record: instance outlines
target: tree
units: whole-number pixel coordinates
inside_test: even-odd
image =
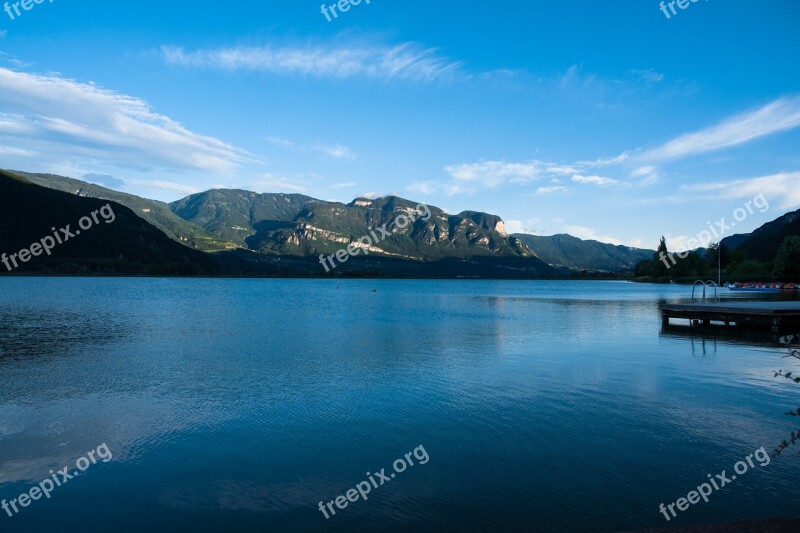
[[[634,270],[634,274],[636,278],[643,277],[648,277],[653,275],[653,261],[645,259],[640,262],[635,266]]]
[[[751,260],[747,259],[739,262],[731,266],[729,274],[736,276],[759,276],[766,277],[768,274],[768,268],[763,264],[756,260]]]
[[[800,276],[800,236],[794,235],[786,238],[779,249],[775,262],[773,275],[780,278],[796,277]]]
[[[739,269],[739,265],[744,262],[749,260],[748,256],[740,250],[736,249],[731,249],[731,258],[727,269],[728,273],[732,275],[736,275],[737,270]],[[767,274],[767,269],[765,265],[763,274]]]
[[[665,238],[666,237],[662,236],[658,247],[651,260],[646,259],[639,262],[634,268],[634,275],[637,277],[661,277],[665,275],[669,267],[673,266],[668,256],[668,251]]]
[[[709,270],[707,262],[695,252],[689,252],[687,256],[682,259],[676,256],[677,264],[670,269],[669,274],[671,278],[690,277],[698,278],[705,277]]]
[[[652,265],[652,275],[656,277],[661,277],[665,276],[669,268],[673,266],[669,258],[669,254],[665,238],[666,237],[662,236],[658,247],[653,256]]]
[[[718,256],[721,256],[721,263],[723,270],[730,264],[733,259],[733,254],[731,249],[721,243],[712,243],[706,249],[705,256],[709,265],[713,269],[717,269],[718,265]]]
[[[695,252],[688,252],[677,254],[670,254],[665,237],[662,236],[656,251],[653,255],[652,260],[644,260],[639,262],[633,270],[636,277],[647,277],[675,279],[685,277],[704,277],[709,270],[706,261]]]
[[[794,335],[781,338],[781,341],[788,348],[789,352],[784,358],[789,358],[800,359],[800,335]],[[791,445],[795,445],[800,439],[800,429],[796,433],[792,432],[789,439],[784,441],[774,450],[773,457],[780,455],[783,451]],[[782,377],[800,385],[800,377],[794,377],[790,371],[785,373],[781,370],[775,372],[775,377]],[[795,411],[789,411],[784,414],[794,417],[800,416],[800,407]]]

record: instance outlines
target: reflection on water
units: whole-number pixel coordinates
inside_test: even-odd
[[[21,306],[0,305],[0,365],[3,357],[39,357],[69,353],[117,341],[129,333],[129,328],[119,317],[105,316],[88,316],[84,313],[64,309],[51,304],[44,308]]]
[[[696,327],[688,325],[670,325],[661,329],[660,335],[666,338],[687,340],[693,354],[702,355],[716,355],[718,344],[731,345],[737,345],[747,347],[762,347],[774,351],[780,344],[780,336],[769,332],[733,327],[726,327],[717,325],[706,327]]]
[[[687,493],[706,472],[720,471],[756,448],[781,441],[792,428],[783,413],[797,391],[772,377],[781,351],[771,340],[707,334],[685,328],[662,331],[658,303],[686,300],[686,288],[611,282],[484,282],[333,280],[219,280],[0,278],[0,498],[14,498],[57,466],[63,466],[106,441],[115,460],[94,468],[68,489],[1,524],[25,531],[50,531],[54,515],[65,531],[140,531],[147,528],[190,531],[484,529],[615,531],[665,526],[657,505]],[[797,463],[778,462],[682,518],[681,525],[785,515],[787,510],[772,494],[796,494]],[[326,521],[317,508],[318,502],[344,493],[369,472],[387,466],[404,451],[423,444],[432,458],[425,468],[408,471],[368,500]]]

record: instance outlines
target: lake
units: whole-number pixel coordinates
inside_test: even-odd
[[[0,499],[13,500],[66,467],[79,474],[16,512],[0,511],[0,531],[308,531],[441,530],[616,531],[798,515],[800,459],[793,448],[764,466],[755,466],[667,522],[658,506],[674,502],[725,469],[730,478],[735,464],[763,446],[770,451],[800,425],[784,412],[800,406],[800,386],[774,377],[773,370],[800,370],[770,336],[709,335],[683,327],[662,332],[657,304],[688,298],[690,287],[619,282],[32,278],[1,278],[0,283]],[[75,463],[104,444],[113,457],[84,463],[80,473]]]

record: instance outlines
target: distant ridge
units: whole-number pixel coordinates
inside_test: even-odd
[[[159,229],[174,240],[189,247],[204,251],[215,251],[235,248],[234,244],[205,231],[196,225],[190,224],[174,214],[166,203],[143,198],[133,195],[116,191],[80,180],[49,174],[36,174],[17,171],[9,171],[9,173],[22,177],[40,186],[80,196],[114,201],[129,208],[139,216]]]
[[[759,227],[751,233],[733,235],[722,240],[722,244],[738,251],[748,258],[764,262],[770,262],[774,260],[781,245],[787,237],[794,235],[800,235],[800,210],[795,210]]]
[[[320,265],[314,265],[320,254],[333,254],[385,224],[391,224],[399,215],[417,212],[422,206],[431,213],[428,220],[417,219],[406,228],[372,245],[367,256],[358,258],[338,271],[336,275],[382,274],[424,276],[427,269],[444,278],[449,268],[458,277],[516,277],[567,276],[574,272],[620,273],[631,270],[641,259],[652,256],[652,251],[583,240],[564,234],[546,237],[523,234],[508,235],[504,221],[499,216],[476,211],[449,214],[434,206],[426,206],[400,197],[358,198],[347,204],[320,200],[301,194],[262,193],[235,189],[215,189],[191,195],[169,204],[115,191],[79,180],[48,174],[35,174],[15,171],[15,175],[41,186],[78,196],[118,202],[183,246],[215,254],[216,259],[233,274],[242,269],[256,274],[259,270],[308,275],[324,274]],[[244,255],[236,250],[258,254]]]
[[[563,267],[575,270],[586,270],[604,272],[617,272],[631,270],[642,260],[652,258],[653,250],[640,249],[626,246],[608,244],[593,240],[582,240],[567,234],[559,234],[551,236],[538,236],[526,234],[513,234],[525,244],[543,261],[554,267]]]
[[[69,225],[77,233],[78,220],[109,203],[116,218],[110,223],[100,222],[91,230],[68,240],[54,248],[49,256],[42,253],[10,271],[4,266],[0,266],[0,274],[42,273],[47,274],[109,274],[192,275],[213,273],[216,269],[213,261],[208,255],[179,244],[128,208],[115,202],[76,195],[42,187],[17,174],[0,171],[0,253],[14,254],[53,234],[52,227],[61,228]]]

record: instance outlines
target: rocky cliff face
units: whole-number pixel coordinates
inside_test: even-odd
[[[422,260],[431,260],[446,257],[496,256],[501,257],[532,257],[531,250],[517,239],[510,238],[500,217],[478,212],[468,211],[452,216],[438,208],[425,206],[394,196],[375,199],[359,198],[348,204],[321,201],[301,195],[261,194],[246,191],[216,190],[190,196],[170,205],[174,213],[216,235],[235,241],[252,250],[264,253],[286,255],[314,255],[332,253],[350,244],[373,254]],[[392,231],[386,235],[376,228],[388,228]]]

